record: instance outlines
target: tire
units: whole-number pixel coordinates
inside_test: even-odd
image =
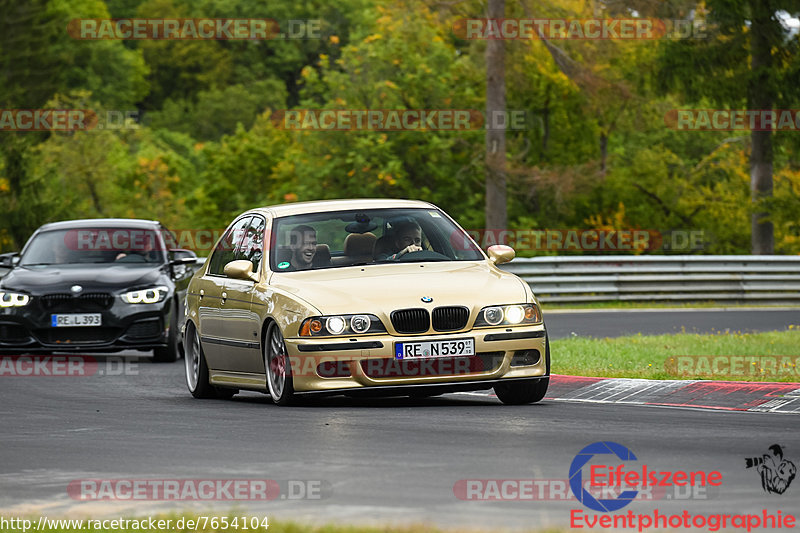
[[[175,361],[179,358],[180,352],[180,345],[178,331],[178,316],[177,318],[178,309],[177,302],[174,302],[171,314],[167,346],[154,349],[153,362],[160,363],[170,363]]]
[[[193,397],[202,399],[218,397],[216,389],[209,382],[209,374],[199,337],[195,327],[192,323],[188,323],[186,329],[186,337],[187,341],[185,345],[186,354],[185,358],[186,380],[188,388]]]
[[[494,386],[495,393],[502,403],[508,405],[523,405],[541,401],[545,396],[549,386],[550,372],[550,355],[549,338],[546,337],[546,377],[527,380],[521,380],[498,384]]]
[[[296,396],[294,392],[290,360],[287,354],[284,339],[277,324],[273,322],[268,328],[263,348],[264,356],[266,385],[273,402],[278,405],[285,406],[294,403]]]

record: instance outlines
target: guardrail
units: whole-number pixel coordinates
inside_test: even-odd
[[[575,303],[621,301],[664,301],[677,302],[716,301],[734,303],[769,303],[800,304],[800,256],[699,256],[693,255],[657,256],[551,256],[532,258],[519,258],[500,267],[519,276],[529,284],[542,303]],[[193,268],[198,269],[207,258],[199,258]],[[8,270],[0,267],[0,279]]]
[[[500,268],[518,275],[528,283],[542,303],[575,303],[618,301],[663,301],[676,302],[717,301],[733,303],[771,303],[800,304],[800,256],[708,256],[686,255],[662,256],[553,256],[530,258],[518,258]]]

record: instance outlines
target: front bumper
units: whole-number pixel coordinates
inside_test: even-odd
[[[59,351],[104,352],[128,349],[146,350],[166,346],[168,337],[169,313],[172,312],[170,299],[154,304],[127,304],[116,297],[108,308],[72,306],[46,308],[35,297],[30,304],[24,307],[0,309],[0,354],[14,354]],[[102,325],[89,327],[53,327],[51,320],[52,314],[97,313],[101,315]]]
[[[490,387],[500,380],[542,378],[548,376],[549,371],[546,361],[546,331],[542,323],[534,326],[489,328],[445,334],[396,336],[385,334],[351,338],[286,338],[286,345],[291,364],[294,390],[298,392],[356,392],[371,389],[391,390],[395,388],[426,388],[440,386],[445,390],[473,390]],[[395,358],[395,343],[459,339],[472,338],[475,343],[475,355],[460,357],[436,357],[403,361]]]

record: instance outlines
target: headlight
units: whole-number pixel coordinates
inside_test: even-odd
[[[327,318],[326,323],[326,328],[329,333],[333,335],[340,335],[344,330],[347,324],[343,318],[338,316],[335,316]]]
[[[502,308],[498,307],[490,307],[484,309],[482,315],[487,323],[491,325],[497,325],[501,323],[503,319],[504,314]]]
[[[371,325],[371,321],[369,315],[354,315],[350,320],[350,326],[351,330],[355,333],[364,333],[368,331]]]
[[[168,288],[161,286],[151,288],[127,292],[122,295],[122,299],[126,302],[132,304],[151,304],[160,302],[164,300],[168,293]]]
[[[368,334],[386,332],[385,328],[380,320],[377,316],[368,314],[360,314],[356,315],[343,315],[312,317],[304,320],[300,327],[299,336],[311,337],[337,335]]]
[[[531,324],[539,323],[542,321],[540,308],[535,304],[525,304],[502,306],[492,306],[483,308],[476,319],[474,326],[479,327],[506,325]]]
[[[27,305],[30,301],[30,296],[24,294],[12,292],[0,292],[0,308],[18,307],[22,307]]]

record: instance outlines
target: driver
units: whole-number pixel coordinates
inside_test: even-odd
[[[422,250],[421,226],[413,220],[403,221],[394,226],[392,233],[393,237],[392,241],[394,252],[393,254],[379,254],[378,260],[395,260],[410,252],[417,252]]]
[[[305,225],[299,225],[291,230],[290,235],[290,248],[292,255],[290,262],[293,270],[305,270],[311,268],[314,257],[316,253],[317,243],[316,231],[312,227]]]

